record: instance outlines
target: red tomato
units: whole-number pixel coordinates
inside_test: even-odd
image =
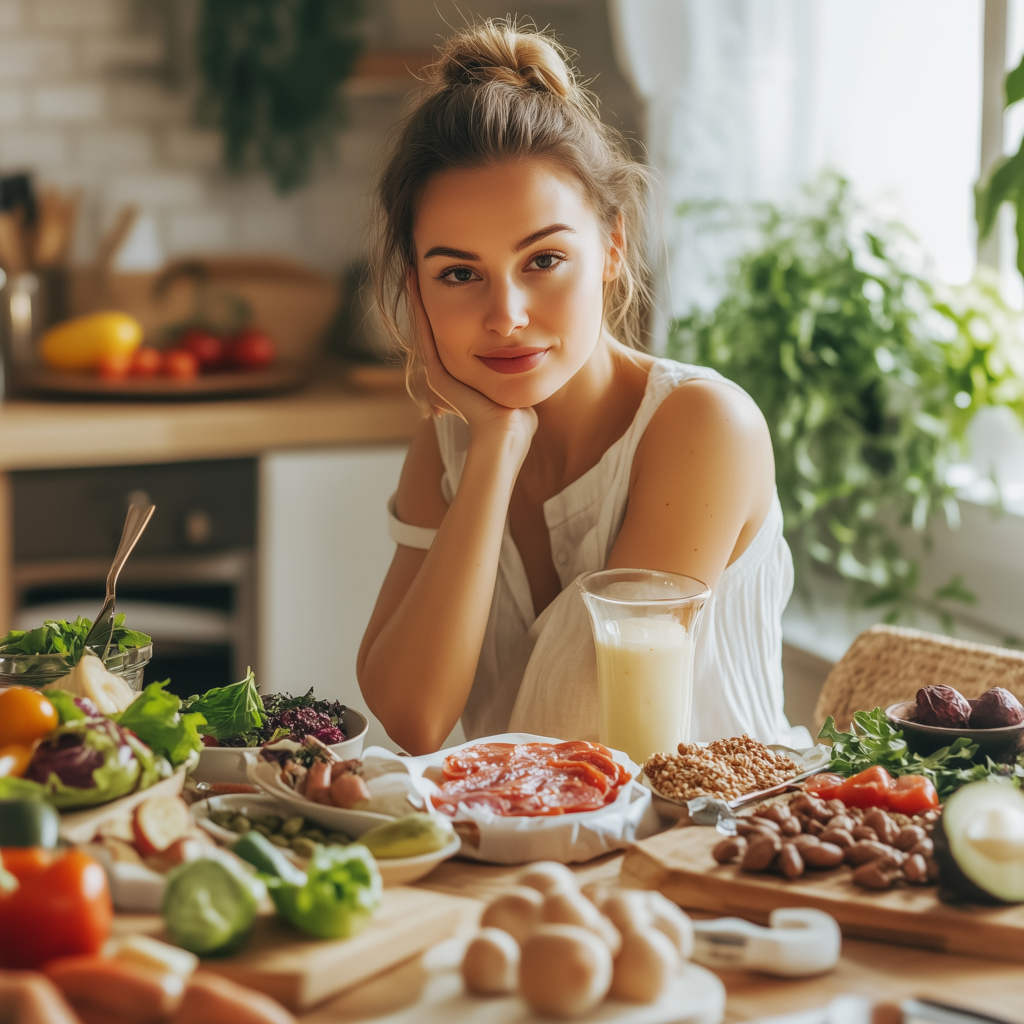
[[[937,793],[932,783],[927,777],[918,775],[906,775],[894,780],[894,784],[888,795],[888,805],[891,810],[908,815],[913,815],[936,808],[939,804]]]
[[[823,773],[812,777],[803,783],[803,789],[809,794],[827,800],[837,797],[838,791],[846,781],[844,777],[834,773]]]
[[[48,961],[61,956],[98,953],[109,935],[113,912],[105,871],[97,862],[81,851],[72,849],[45,867],[26,864],[3,851],[4,867],[19,879],[20,886],[14,892],[0,894],[0,967],[37,968]]]
[[[255,370],[270,365],[276,357],[276,351],[273,342],[258,330],[248,329],[239,333],[229,342],[226,355],[228,362],[234,367],[245,370]]]
[[[123,380],[128,376],[132,363],[132,355],[120,353],[109,353],[100,357],[97,366],[97,371],[100,377],[106,380]]]
[[[163,372],[165,376],[181,380],[188,380],[197,376],[199,371],[199,363],[193,353],[182,349],[171,349],[163,355]]]
[[[218,368],[223,363],[225,352],[225,345],[221,338],[206,331],[198,329],[193,329],[186,332],[178,341],[178,346],[194,355],[202,371]]]
[[[849,807],[886,807],[894,780],[882,766],[874,766],[846,780],[835,795]]]
[[[131,363],[130,372],[133,377],[141,377],[146,378],[156,376],[160,371],[163,359],[161,352],[155,348],[147,346],[143,346],[136,350]]]

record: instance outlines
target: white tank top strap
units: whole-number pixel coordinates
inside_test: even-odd
[[[396,516],[396,493],[389,498],[387,505],[388,525],[388,535],[396,544],[407,547],[426,550],[430,548],[437,533],[436,529],[413,526],[402,522]]]

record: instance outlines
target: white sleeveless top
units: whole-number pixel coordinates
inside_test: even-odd
[[[575,582],[581,575],[604,568],[625,516],[633,456],[655,411],[674,388],[691,378],[726,380],[711,369],[660,359],[652,365],[642,402],[627,432],[607,450],[596,465],[543,505],[553,558],[563,591],[536,617],[527,575],[506,521],[490,612],[473,686],[461,718],[467,739],[511,731],[597,741],[598,727],[596,654],[588,614]],[[691,742],[745,734],[765,742],[790,742],[790,727],[784,713],[781,616],[793,589],[793,561],[782,531],[783,513],[776,493],[763,525],[743,553],[724,572],[706,607],[697,641]],[[449,414],[434,420],[445,471],[441,490],[449,505],[458,487],[469,446],[468,426]],[[436,531],[403,524],[394,516],[394,499],[389,504],[389,534],[397,544],[428,549]]]

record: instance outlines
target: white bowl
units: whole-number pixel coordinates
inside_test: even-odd
[[[292,809],[285,801],[268,795],[234,794],[204,799],[192,805],[192,814],[197,825],[221,843],[230,846],[239,838],[238,834],[213,822],[209,816],[212,810],[228,809],[243,814],[277,814],[285,818]],[[384,885],[388,887],[406,884],[424,877],[442,862],[458,854],[461,846],[461,839],[457,835],[441,850],[413,857],[376,859]],[[308,862],[282,847],[282,852],[299,867],[304,867]],[[313,821],[308,814],[303,815]],[[374,818],[384,818],[375,814]]]
[[[218,782],[247,784],[245,753],[258,753],[260,747],[204,747],[200,754],[199,763],[191,773],[196,781],[211,783]],[[347,740],[329,746],[340,758],[346,760],[360,757],[368,727],[368,720],[364,715],[350,707],[346,707],[342,721]]]

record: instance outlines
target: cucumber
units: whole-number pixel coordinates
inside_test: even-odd
[[[0,799],[0,847],[39,847],[51,849],[57,845],[59,829],[59,814],[50,804],[38,799]]]
[[[235,854],[255,867],[261,874],[280,879],[290,884],[301,886],[305,884],[306,875],[283,854],[282,849],[254,829],[236,841],[231,848]]]

